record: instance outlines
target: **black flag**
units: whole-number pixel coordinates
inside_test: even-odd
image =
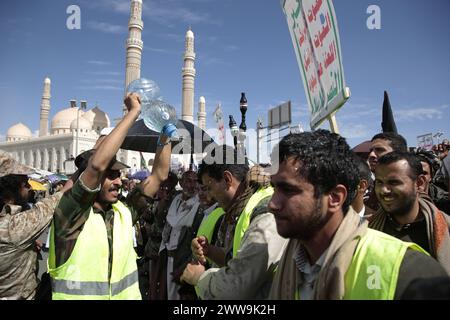
[[[385,90],[384,92],[383,110],[382,113],[382,122],[381,124],[382,128],[382,132],[389,132],[398,133],[397,130],[392,111],[389,99],[388,94]]]

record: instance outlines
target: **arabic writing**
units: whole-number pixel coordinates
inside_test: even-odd
[[[331,24],[328,12],[326,15],[326,22],[322,28],[314,37],[314,44],[316,48],[318,48],[322,46],[325,38],[326,38],[331,28]]]
[[[317,14],[320,10],[322,5],[323,0],[317,0],[315,4],[314,4],[310,10],[308,10],[308,20],[310,23],[314,21],[316,21]]]
[[[339,43],[339,39],[334,11],[331,0],[285,0],[283,8],[285,12],[294,47],[301,72],[311,114],[312,123],[325,112],[328,112],[330,101],[337,103],[336,97],[340,96],[344,87],[342,64],[340,60]]]

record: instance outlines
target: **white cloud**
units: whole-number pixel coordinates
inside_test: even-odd
[[[172,28],[175,23],[181,22],[189,24],[201,23],[220,24],[220,22],[211,18],[209,14],[196,11],[186,7],[186,1],[154,0],[145,0],[143,3],[143,17]],[[84,1],[85,4],[93,8],[100,8],[106,10],[111,10],[117,13],[129,15],[130,13],[130,0],[97,0],[95,1]]]
[[[365,121],[374,117],[381,117],[382,110],[381,107],[374,106],[373,104],[359,103],[346,103],[338,113],[339,119],[350,120],[356,120],[360,121],[362,119]]]
[[[105,9],[111,10],[115,12],[125,14],[129,14],[130,12],[130,1],[128,0],[97,0],[95,1],[87,0],[83,2],[83,4],[92,8],[97,8],[99,7]]]
[[[340,134],[344,137],[348,139],[366,139],[370,138],[369,135],[370,137],[369,131],[366,125],[358,124],[356,125],[342,125],[342,127],[340,127]]]
[[[235,45],[225,45],[224,48],[225,51],[230,51],[228,52],[235,51],[239,50],[239,47]]]
[[[430,107],[408,108],[403,108],[395,112],[395,119],[399,121],[405,121],[409,122],[417,120],[424,120],[426,119],[430,120],[437,119],[442,119],[444,115],[445,110],[450,106],[446,105],[435,107]]]
[[[186,40],[185,39],[184,35],[180,34],[168,33],[164,33],[166,34],[158,34],[159,37],[175,41],[175,42],[182,43]]]
[[[123,34],[127,32],[127,28],[125,26],[121,25],[115,25],[104,22],[91,21],[89,22],[88,23],[88,27],[94,30],[106,33],[115,34]]]
[[[107,90],[118,91],[122,91],[124,90],[123,86],[119,87],[120,86],[106,85],[94,85],[90,86],[78,86],[77,89],[84,90]]]
[[[124,75],[120,72],[112,71],[86,71],[87,74],[95,75],[100,76],[122,76]]]
[[[303,104],[291,101],[291,115],[294,122],[296,121],[296,119],[300,118],[305,121],[308,126],[309,126],[309,116],[310,118],[309,108],[307,104]],[[278,103],[281,104],[285,102],[283,102]]]
[[[171,53],[171,52],[165,49],[160,48],[146,47],[143,49],[150,51],[160,53]]]
[[[209,66],[215,64],[227,65],[230,66],[231,64],[220,58],[214,57],[206,57],[206,56],[202,58],[202,62],[205,66]]]
[[[211,19],[208,13],[200,13],[187,8],[182,6],[181,3],[175,3],[168,1],[161,2],[157,1],[149,1],[144,3],[143,15],[148,18],[156,22],[172,27],[174,23],[180,22],[189,23],[203,23],[207,22],[217,24],[217,21]]]
[[[95,60],[91,60],[86,63],[90,64],[103,66],[104,65],[109,65],[110,63],[105,61]]]

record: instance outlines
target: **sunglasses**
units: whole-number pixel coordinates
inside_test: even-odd
[[[120,177],[121,175],[120,171],[107,171],[106,176],[108,179],[113,180],[114,180]]]

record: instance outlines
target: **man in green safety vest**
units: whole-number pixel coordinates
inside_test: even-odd
[[[201,236],[193,240],[193,252],[200,263],[192,263],[188,264],[181,279],[196,286],[196,292],[201,299],[264,299],[268,297],[274,271],[287,241],[278,235],[273,215],[267,210],[267,204],[273,191],[269,184],[268,176],[261,174],[260,183],[250,183],[247,160],[236,153],[235,149],[229,146],[218,146],[208,154],[200,165],[198,173],[199,179],[207,189],[211,196],[217,200],[220,207],[224,209],[225,214],[220,226],[216,246],[210,245],[206,237]],[[211,268],[205,271],[204,264],[207,257],[221,268]]]
[[[52,284],[52,298],[57,300],[66,299],[97,300],[122,299],[141,299],[138,281],[136,254],[133,247],[133,226],[146,203],[141,197],[153,197],[159,189],[160,185],[168,176],[171,150],[170,141],[165,131],[161,134],[153,168],[152,175],[135,188],[128,196],[126,205],[118,200],[121,183],[120,170],[127,167],[115,159],[115,155],[120,147],[129,129],[135,122],[141,111],[140,98],[135,94],[129,94],[124,101],[128,112],[115,128],[97,144],[96,149],[84,153],[77,158],[76,163],[82,173],[71,190],[63,196],[55,212],[51,233],[48,265]]]
[[[197,232],[197,237],[204,236],[207,240],[209,244],[215,244],[217,238],[218,228],[223,218],[225,212],[218,204],[216,200],[210,195],[206,186],[200,185],[198,194],[200,202],[200,205],[203,210],[204,217],[199,228]]]
[[[275,217],[278,233],[290,240],[277,269],[269,299],[299,299],[303,300],[322,299],[381,299],[388,300],[401,298],[404,291],[413,280],[420,278],[424,279],[446,275],[445,270],[421,248],[413,243],[403,242],[386,234],[367,228],[368,223],[353,210],[350,205],[356,193],[358,182],[358,171],[354,156],[344,138],[325,130],[296,134],[291,134],[283,138],[272,153],[273,157],[272,162],[277,164],[278,170],[271,177],[274,193],[268,205]]]

